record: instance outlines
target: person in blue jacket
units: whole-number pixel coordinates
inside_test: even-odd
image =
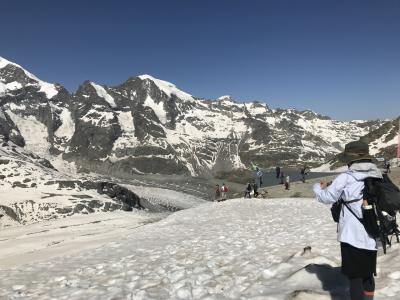
[[[350,295],[352,300],[368,300],[373,299],[375,289],[374,274],[376,274],[377,246],[376,240],[373,237],[369,236],[361,222],[351,213],[345,205],[342,205],[342,210],[338,224],[338,241],[340,241],[342,262],[342,273],[348,277],[350,282]],[[314,185],[313,190],[318,201],[327,204],[332,204],[341,199],[346,202],[350,209],[360,218],[362,218],[362,212],[364,181],[367,177],[382,178],[381,172],[378,168],[372,161],[373,157],[369,155],[368,145],[360,141],[356,141],[345,144],[345,150],[340,156],[342,161],[348,164],[348,170],[340,175],[329,185],[324,181]]]

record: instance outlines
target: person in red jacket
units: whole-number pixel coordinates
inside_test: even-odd
[[[228,189],[226,185],[225,184],[224,182],[221,187],[221,200],[223,201],[227,199],[227,195]]]

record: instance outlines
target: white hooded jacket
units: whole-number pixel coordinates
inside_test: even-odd
[[[360,201],[353,202],[347,204],[358,217],[362,219],[362,209],[361,211],[364,184],[363,180],[369,177],[382,178],[382,174],[375,164],[368,162],[360,162],[358,163],[353,163],[347,171],[341,174],[325,189],[321,189],[320,184],[315,184],[313,190],[318,201],[327,204],[333,204],[341,198],[346,202],[359,199]],[[377,250],[376,240],[368,235],[364,227],[348,209],[343,204],[343,211],[341,212],[338,227],[338,241],[347,243],[357,248],[372,250]]]

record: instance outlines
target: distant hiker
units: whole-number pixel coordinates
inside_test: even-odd
[[[250,192],[251,194],[252,187],[250,183],[247,183],[247,185],[245,191],[244,198],[251,198]]]
[[[301,177],[302,182],[305,183],[306,180],[305,179],[306,174],[307,176],[306,167],[307,166],[303,166],[300,171]]]
[[[258,191],[258,186],[256,182],[254,182],[253,185],[254,194],[254,198],[257,198],[259,194]]]
[[[341,245],[342,269],[342,273],[348,277],[350,281],[350,295],[352,300],[359,299],[373,299],[375,287],[374,276],[376,273],[377,251],[377,244],[375,239],[368,234],[360,219],[363,215],[362,210],[369,207],[362,208],[363,202],[364,180],[368,178],[382,178],[382,174],[375,164],[372,163],[372,156],[369,155],[368,145],[360,141],[354,141],[345,145],[345,149],[341,160],[348,164],[348,170],[340,175],[328,186],[326,182],[322,181],[318,184],[314,185],[313,190],[318,201],[327,204],[337,203],[341,199],[342,204],[338,216],[338,239]]]
[[[290,188],[290,178],[288,174],[285,178],[284,186],[285,184],[285,190],[289,190]]]
[[[386,166],[386,173],[390,173],[391,172],[390,167],[391,165],[389,161],[387,162],[385,168]]]
[[[259,182],[259,186],[261,187],[263,183],[262,179],[263,175],[263,172],[260,170],[258,170],[256,174]]]
[[[276,178],[279,178],[280,176],[280,167],[276,167],[275,172],[276,170]]]
[[[228,189],[226,185],[225,184],[224,182],[221,187],[221,200],[223,201],[227,199],[227,195]]]
[[[219,184],[216,184],[215,189],[215,197],[214,201],[220,201],[221,196],[221,192]]]
[[[284,184],[285,175],[283,171],[281,169],[279,177],[280,179],[280,184]]]

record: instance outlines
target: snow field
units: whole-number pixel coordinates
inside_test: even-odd
[[[132,229],[124,239],[117,238],[112,242],[90,251],[66,255],[33,264],[21,265],[0,272],[0,298],[9,299],[219,299],[304,299],[343,299],[347,289],[346,280],[340,273],[338,268],[340,261],[339,245],[336,239],[336,225],[331,220],[329,208],[311,199],[236,199],[221,203],[208,203],[173,214],[161,221]],[[395,244],[385,256],[379,256],[376,299],[397,299],[400,275],[399,245]],[[303,250],[306,246],[311,246],[311,253]]]
[[[62,255],[68,255],[88,249],[95,248],[117,239],[123,239],[131,230],[160,219],[166,214],[151,214],[144,211],[136,211],[130,212],[116,211],[112,213],[100,212],[84,215],[74,215],[67,218],[62,218],[55,220],[38,222],[27,226],[16,226],[8,228],[3,228],[0,232],[0,267],[3,268],[44,260]]]

